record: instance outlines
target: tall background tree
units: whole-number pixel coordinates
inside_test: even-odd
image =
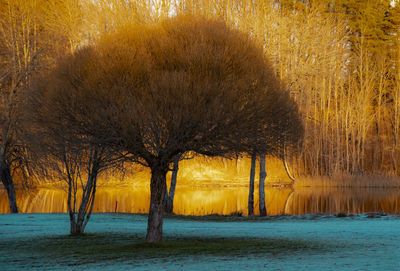
[[[32,76],[39,72],[53,67],[56,58],[65,53],[67,47],[71,52],[75,47],[76,41],[71,39],[78,31],[77,25],[81,23],[81,19],[75,19],[75,24],[69,24],[69,31],[63,31],[65,10],[59,7],[63,5],[76,9],[70,15],[79,16],[79,7],[78,2],[73,0],[61,1],[53,0],[49,1],[35,0],[26,1],[20,0],[1,0],[0,5],[0,102],[1,107],[0,116],[0,134],[1,138],[0,155],[0,177],[4,186],[7,190],[10,204],[10,210],[13,214],[18,211],[15,193],[15,181],[13,177],[18,176],[19,185],[27,183],[29,174],[28,168],[29,162],[28,156],[22,136],[26,131],[22,129],[20,121],[21,111],[20,103],[25,100],[25,96],[21,93],[21,89],[29,89]]]
[[[396,81],[395,76],[398,66],[392,59],[397,59],[396,50],[398,42],[399,20],[399,1],[338,1],[324,0],[302,1],[296,0],[274,1],[229,1],[225,0],[201,1],[186,1],[176,3],[176,11],[186,11],[212,18],[222,18],[230,24],[250,34],[264,48],[264,52],[270,56],[278,76],[290,86],[291,95],[298,103],[305,127],[305,139],[301,147],[301,151],[297,157],[288,156],[294,175],[310,176],[321,175],[335,176],[368,174],[375,175],[398,176],[398,169],[397,122],[396,111]]]
[[[0,70],[0,104],[1,108],[0,115],[0,134],[1,138],[0,153],[0,177],[3,184],[7,191],[11,213],[18,213],[15,191],[15,187],[13,177],[15,172],[18,168],[23,170],[24,160],[24,150],[23,143],[19,139],[19,135],[21,131],[19,124],[20,113],[17,107],[20,98],[20,89],[28,84],[32,73],[39,68],[40,60],[43,57],[42,50],[45,45],[42,36],[41,27],[43,22],[41,16],[40,6],[42,1],[15,1],[5,0],[0,2],[0,59],[1,63]]]

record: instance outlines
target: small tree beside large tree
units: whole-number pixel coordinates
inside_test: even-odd
[[[24,108],[23,121],[25,130],[29,131],[24,138],[28,148],[35,158],[38,171],[41,177],[66,183],[67,201],[67,208],[70,220],[70,234],[82,234],[90,218],[94,205],[98,176],[106,170],[121,168],[126,158],[124,154],[113,148],[117,140],[114,135],[108,133],[113,130],[101,130],[102,125],[95,124],[101,122],[105,125],[113,125],[101,117],[114,114],[119,109],[115,107],[117,103],[107,106],[109,99],[85,90],[84,82],[91,79],[91,74],[96,73],[97,63],[96,55],[92,48],[86,48],[62,59],[54,70],[37,77],[26,91],[24,96],[28,99]],[[98,109],[102,111],[101,115],[97,114]]]
[[[73,77],[57,76],[57,86],[67,89],[79,89],[88,99],[73,101],[83,108],[86,102],[101,101],[98,107],[89,114],[77,115],[74,121],[85,119],[84,125],[74,125],[80,131],[76,135],[101,131],[101,135],[107,135],[107,145],[123,154],[129,154],[131,160],[151,169],[151,196],[146,241],[151,242],[161,242],[166,193],[166,176],[176,157],[188,152],[209,156],[232,157],[247,155],[255,150],[259,153],[277,153],[284,141],[296,142],[301,135],[301,123],[297,115],[297,107],[281,86],[262,50],[246,35],[227,26],[223,22],[185,16],[179,16],[151,26],[125,26],[115,33],[105,36],[94,46],[84,49],[60,65],[68,65]],[[291,129],[286,129],[286,123],[290,123]],[[91,72],[87,73],[89,65]]]

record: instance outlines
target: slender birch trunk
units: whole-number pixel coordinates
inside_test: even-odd
[[[260,167],[259,186],[259,204],[260,216],[266,216],[267,214],[266,210],[265,197],[265,180],[267,173],[266,175],[265,163],[266,159],[265,154],[260,154]]]
[[[284,146],[282,160],[285,170],[287,174],[287,175],[291,181],[292,186],[293,185],[295,181],[295,179],[291,173],[287,162],[286,155],[286,151]]]
[[[180,153],[179,155],[175,156],[173,165],[173,169],[171,178],[171,182],[169,192],[169,194],[167,190],[166,197],[165,212],[170,214],[173,213],[173,206],[175,190],[176,189],[177,177],[179,169],[179,163],[181,155]]]
[[[250,178],[249,185],[248,207],[248,214],[249,216],[254,215],[254,182],[255,176],[256,158],[256,154],[253,154],[251,158]]]

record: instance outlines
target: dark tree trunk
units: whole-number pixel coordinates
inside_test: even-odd
[[[260,157],[260,168],[259,187],[259,204],[260,216],[266,216],[267,214],[266,210],[265,197],[265,180],[266,176],[265,163],[266,157],[265,159],[265,154],[261,154]]]
[[[67,205],[70,221],[70,233],[73,234],[74,234],[75,230],[75,204],[71,202],[72,200],[72,184],[70,179],[68,182],[68,190],[67,201]],[[76,194],[75,195],[76,197]],[[74,201],[75,203],[75,200]]]
[[[0,163],[0,177],[3,184],[7,191],[9,201],[10,213],[18,213],[15,190],[10,170],[10,167],[6,162],[2,161]]]
[[[177,177],[179,168],[179,161],[181,156],[180,154],[174,157],[173,169],[171,179],[171,183],[169,191],[169,193],[166,193],[165,212],[171,214],[173,211],[173,205],[175,190],[177,181]]]
[[[249,185],[248,207],[248,214],[249,216],[254,215],[254,184],[255,174],[256,160],[256,156],[254,153],[251,158],[250,180]]]
[[[84,231],[83,224],[81,223],[77,223],[74,219],[72,222],[71,220],[70,227],[70,234],[73,235],[80,235],[84,233]]]
[[[154,243],[162,241],[162,232],[163,220],[165,204],[166,182],[166,175],[167,171],[159,167],[154,167],[151,169],[151,173],[152,173],[150,186],[151,192],[150,206],[148,218],[148,225],[146,239],[147,243]]]
[[[86,185],[86,189],[83,192],[82,196],[82,200],[77,215],[71,208],[69,209],[70,213],[70,234],[75,235],[83,234],[86,226],[90,218],[93,209],[96,191],[97,179],[97,171],[88,176],[88,181]]]

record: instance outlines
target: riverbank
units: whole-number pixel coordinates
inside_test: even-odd
[[[64,214],[20,214],[14,215],[2,214],[0,220],[0,270],[132,270],[295,270],[398,270],[400,266],[398,259],[400,255],[400,218],[396,216],[381,216],[377,218],[370,218],[366,215],[342,217],[328,216],[318,216],[278,217],[254,221],[215,221],[206,217],[201,220],[196,220],[189,217],[166,217],[164,225],[164,243],[159,245],[148,245],[144,241],[148,216],[127,214],[94,214],[87,227],[87,235],[78,237],[68,236],[68,216]]]

